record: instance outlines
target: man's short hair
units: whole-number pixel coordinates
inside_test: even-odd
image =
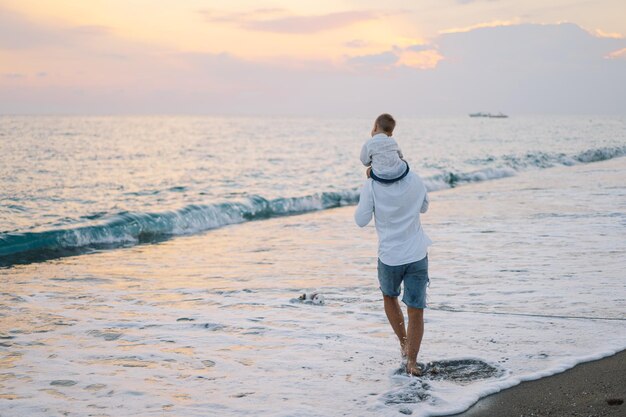
[[[396,123],[395,119],[389,114],[385,113],[378,116],[375,123],[382,130],[386,133],[390,135],[392,134],[396,124]]]

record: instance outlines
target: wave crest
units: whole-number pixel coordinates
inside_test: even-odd
[[[358,195],[356,190],[341,192],[327,192],[308,196],[268,200],[260,196],[253,196],[243,202],[226,202],[209,205],[190,205],[178,210],[159,213],[136,213],[126,212],[120,213],[99,224],[80,227],[33,233],[12,233],[0,235],[0,265],[12,264],[22,258],[40,254],[46,258],[61,256],[66,253],[102,248],[159,241],[172,236],[192,234],[233,224],[273,217],[290,215],[354,204],[358,201]]]
[[[141,243],[156,242],[174,236],[192,234],[243,222],[302,213],[356,204],[358,200],[358,189],[335,192],[323,192],[308,196],[280,198],[269,200],[259,196],[252,196],[245,200],[236,202],[224,202],[207,205],[190,205],[177,210],[158,213],[122,212],[98,223],[79,227],[28,233],[9,233],[0,235],[0,266],[9,266],[15,264],[87,252],[95,249],[125,246]],[[513,176],[518,172],[530,168],[545,168],[557,165],[569,165],[601,161],[626,155],[626,146],[591,149],[572,155],[535,152],[520,156],[491,157],[469,162],[477,164],[498,164],[498,167],[488,167],[469,172],[446,172],[426,178],[424,182],[429,192],[466,183],[484,181]]]

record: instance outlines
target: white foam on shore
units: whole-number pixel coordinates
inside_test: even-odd
[[[507,373],[499,378],[483,380],[478,380],[471,384],[461,385],[438,383],[429,381],[432,397],[417,404],[406,404],[394,407],[392,411],[388,405],[381,403],[379,409],[381,414],[389,416],[398,415],[398,410],[403,409],[411,410],[411,415],[420,417],[453,415],[465,411],[482,398],[514,386],[526,381],[531,381],[561,373],[581,363],[597,360],[607,357],[626,349],[626,337],[619,337],[614,340],[603,340],[602,346],[587,346],[569,351],[565,351],[561,357],[553,357],[545,354],[551,349],[542,349],[542,355],[546,355],[542,361],[530,360],[523,361],[523,355],[519,355],[516,359],[507,364]],[[410,386],[412,378],[405,377],[400,386],[397,390],[410,392]],[[475,358],[484,361],[494,353],[485,351],[485,356]],[[610,326],[598,332],[598,337],[605,331],[612,329],[617,330],[616,326]]]

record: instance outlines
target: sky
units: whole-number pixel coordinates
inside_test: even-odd
[[[0,114],[177,114],[355,116],[384,112],[406,115],[450,115],[481,111],[515,114],[626,114],[626,2],[622,0],[577,1],[547,0],[424,0],[420,1],[324,0],[229,0],[0,0]]]

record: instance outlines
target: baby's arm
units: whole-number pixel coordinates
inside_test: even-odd
[[[404,160],[404,157],[402,152],[396,141],[394,140],[396,148],[397,146],[397,151],[400,159]]]
[[[366,142],[362,147],[360,155],[360,159],[364,166],[371,166],[371,156],[370,158],[368,147]]]

